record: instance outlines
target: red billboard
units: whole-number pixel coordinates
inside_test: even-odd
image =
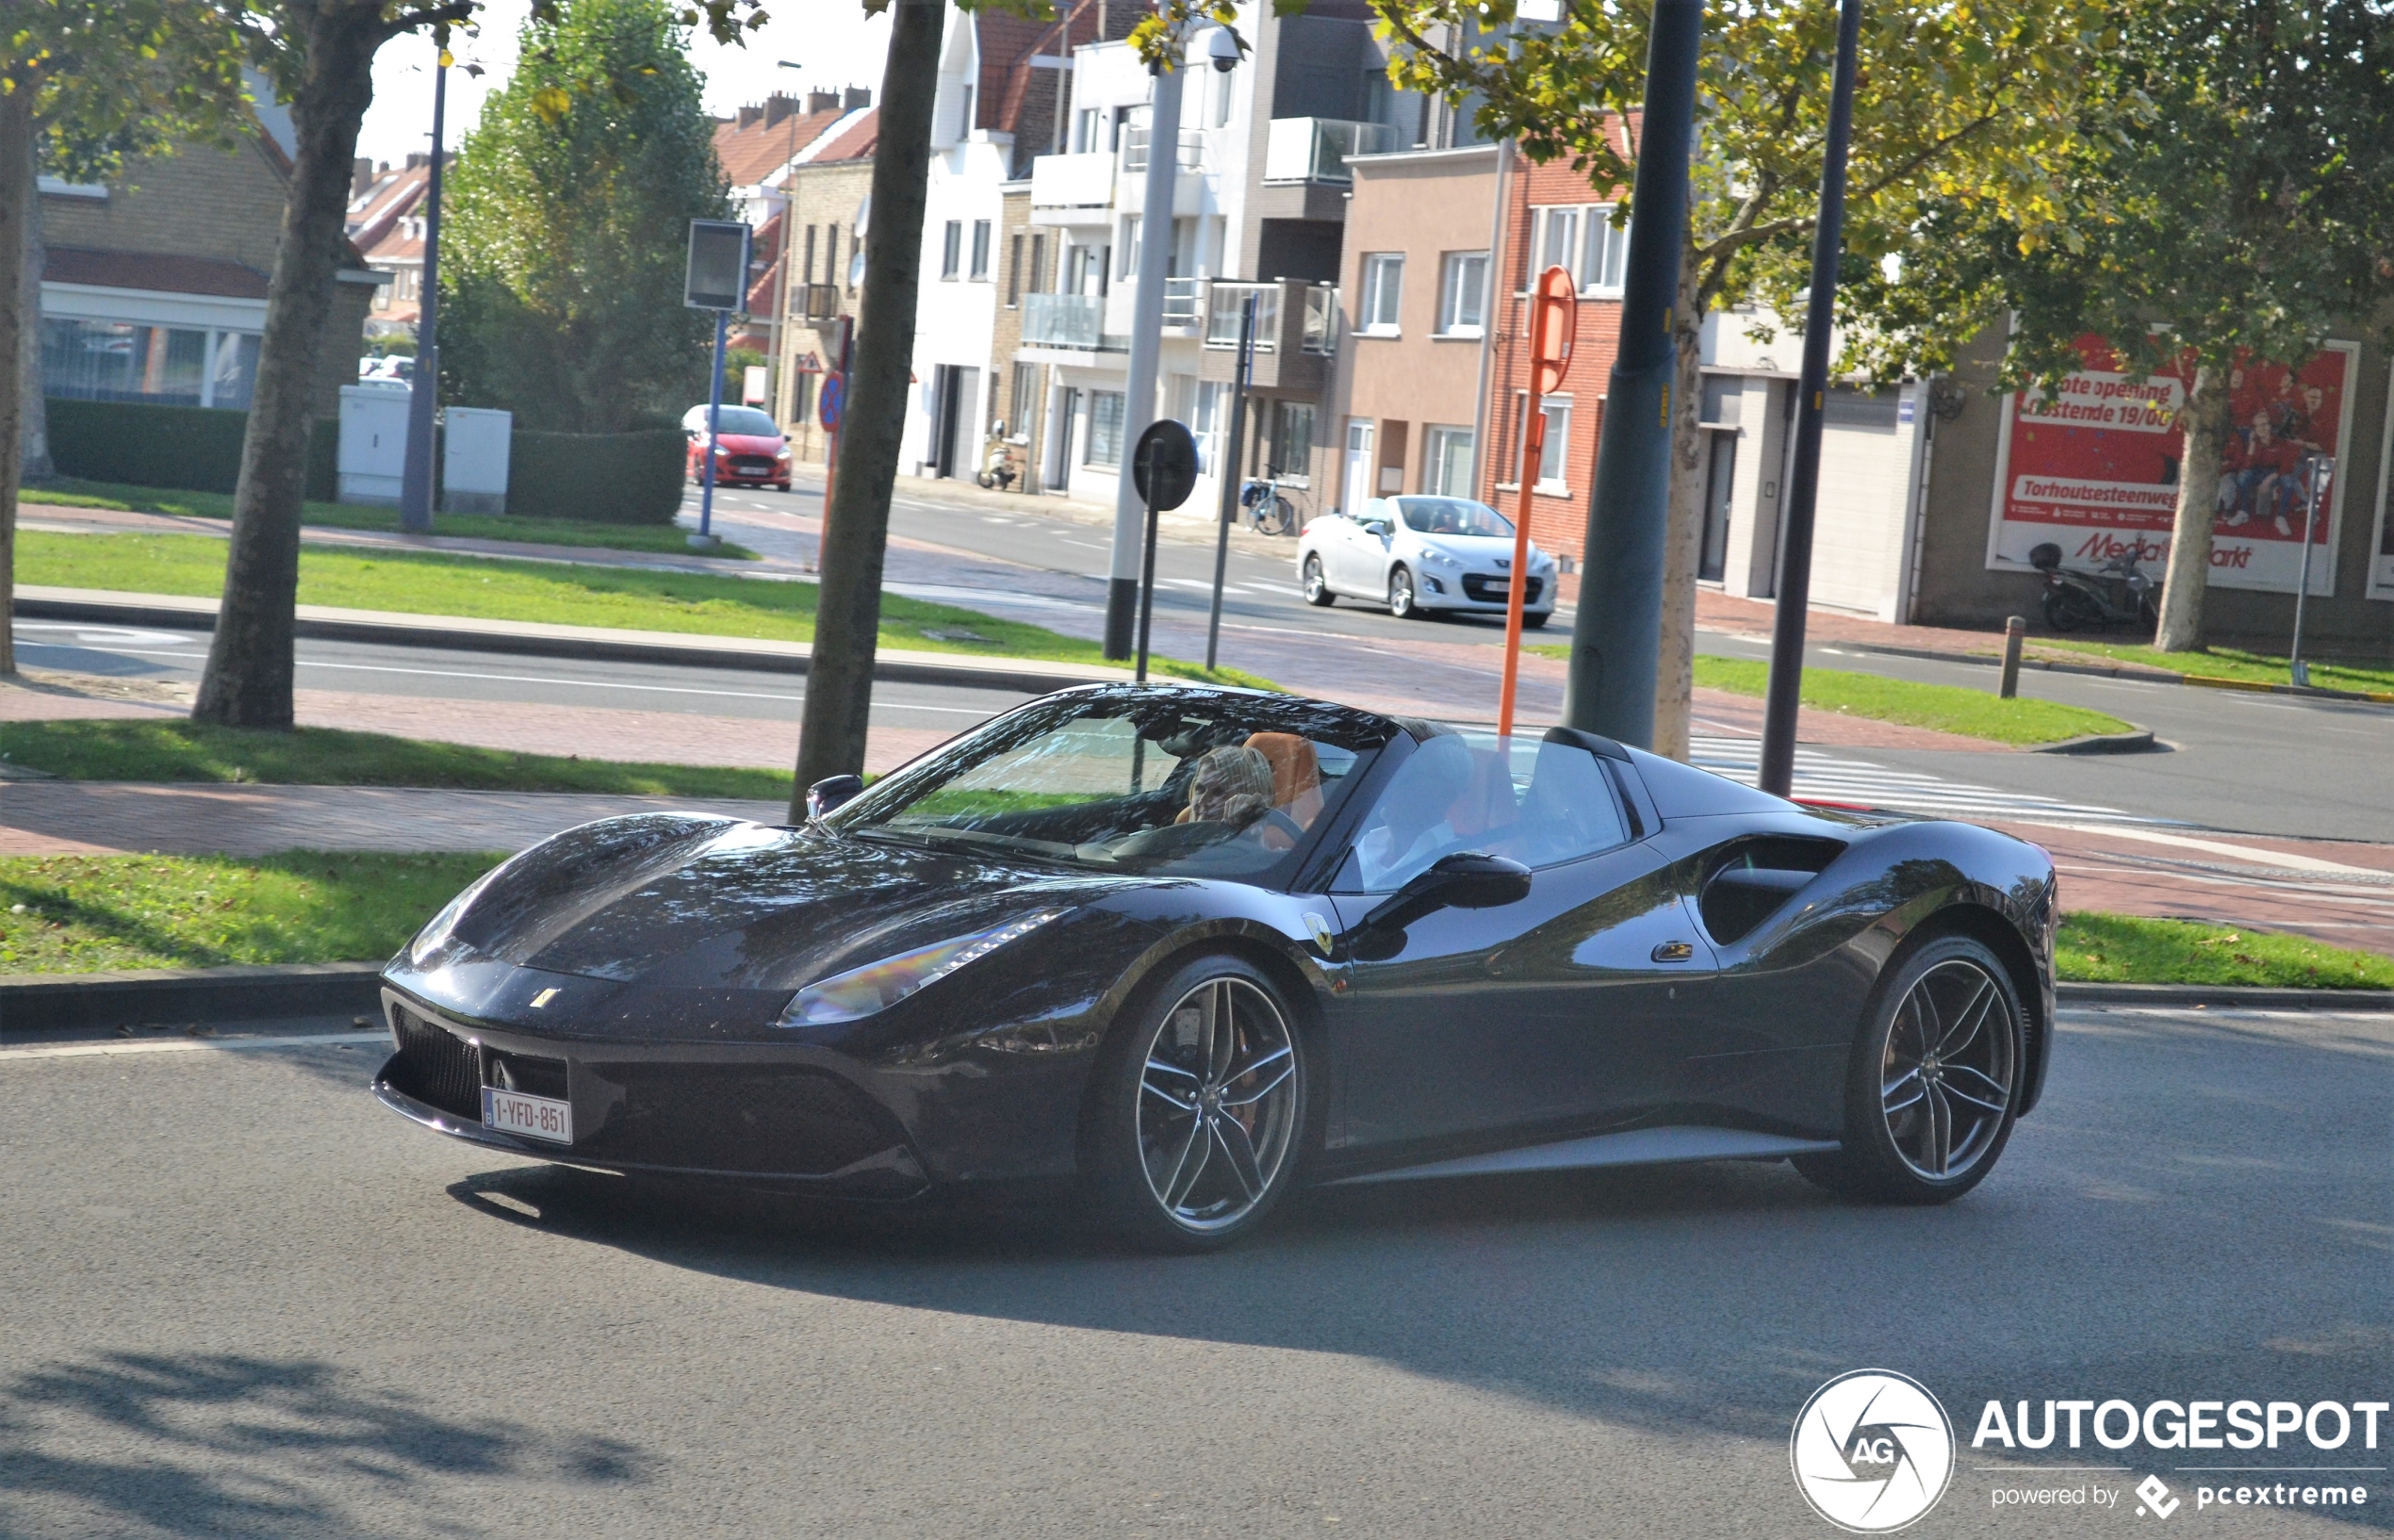
[[[2179,491],[2184,439],[2178,424],[2188,382],[2178,370],[2134,381],[2101,338],[2090,335],[2077,344],[2084,366],[2051,391],[2018,392],[2007,403],[1999,445],[1989,565],[1998,568],[2024,569],[2035,546],[2059,545],[2065,565],[2091,569],[2131,549],[2156,577],[2167,559]],[[2345,462],[2356,347],[2339,342],[2295,369],[2274,365],[2238,366],[2230,379],[2232,427],[2214,489],[2213,584],[2292,593],[2300,580],[2304,528],[2312,530],[2311,592],[2332,593],[2335,541],[2343,498],[2336,468]]]

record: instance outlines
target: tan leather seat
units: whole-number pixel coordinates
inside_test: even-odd
[[[1318,757],[1311,742],[1299,734],[1258,731],[1245,740],[1245,745],[1262,753],[1272,768],[1274,806],[1304,827],[1309,827],[1323,807]]]

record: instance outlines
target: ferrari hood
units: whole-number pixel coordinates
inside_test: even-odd
[[[454,945],[524,968],[656,986],[786,990],[905,950],[991,927],[1035,909],[1075,907],[1123,884],[1120,878],[1082,878],[1045,868],[833,833],[816,827],[780,827],[685,814],[653,814],[608,820],[567,831],[517,857],[472,897],[451,929]]]

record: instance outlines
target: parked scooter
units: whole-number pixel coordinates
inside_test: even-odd
[[[2158,626],[2157,584],[2140,569],[2138,547],[2130,546],[2091,574],[2061,567],[2062,548],[2049,541],[2034,547],[2029,554],[2029,563],[2044,576],[2045,585],[2041,599],[2042,615],[2050,628],[2058,632],[2134,625],[2151,631]]]
[[[985,489],[1007,490],[1020,478],[1021,470],[1012,446],[1001,436],[993,436],[985,450],[984,464],[976,476],[976,483]]]

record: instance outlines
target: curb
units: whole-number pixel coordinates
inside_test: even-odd
[[[2168,671],[2137,664],[2054,662],[2023,656],[2022,669],[2253,693],[2264,693],[2378,704],[2394,704],[2394,692],[2363,692],[2245,680]],[[1840,640],[1830,645],[1859,652],[1937,662],[1959,663],[2001,667],[2000,655],[1946,651],[1856,640]]]
[[[0,975],[0,1035],[115,1025],[144,1021],[217,1021],[340,1013],[372,1015],[378,1011],[381,962],[336,963],[228,967],[189,970],[145,970],[71,975]]]
[[[2230,1008],[2316,1008],[2372,1012],[2394,1011],[2394,991],[2369,990],[2353,991],[2286,988],[2085,982],[2062,982],[2057,985],[2058,1003],[2063,1007],[2096,1005],[2195,1006]]]
[[[520,655],[598,659],[804,675],[811,671],[810,645],[697,636],[686,642],[646,632],[613,633],[597,629],[431,617],[423,622],[357,611],[348,614],[315,613],[303,605],[293,631],[300,637]],[[1132,671],[1015,659],[943,658],[938,654],[877,650],[874,672],[876,680],[1017,691],[1039,695],[1076,685],[1128,681]],[[100,598],[74,591],[19,588],[13,612],[21,617],[213,632],[217,601],[159,596]]]
[[[2125,733],[2087,735],[2033,746],[2027,751],[2046,754],[2092,755],[2154,752],[2163,748],[2150,729],[2137,729]]]
[[[2235,680],[2209,676],[2189,674],[2180,676],[2180,682],[2189,686],[2254,693],[2261,693],[2379,704],[2394,704],[2394,692],[2368,692],[2340,690],[2318,686],[2303,686]]]

